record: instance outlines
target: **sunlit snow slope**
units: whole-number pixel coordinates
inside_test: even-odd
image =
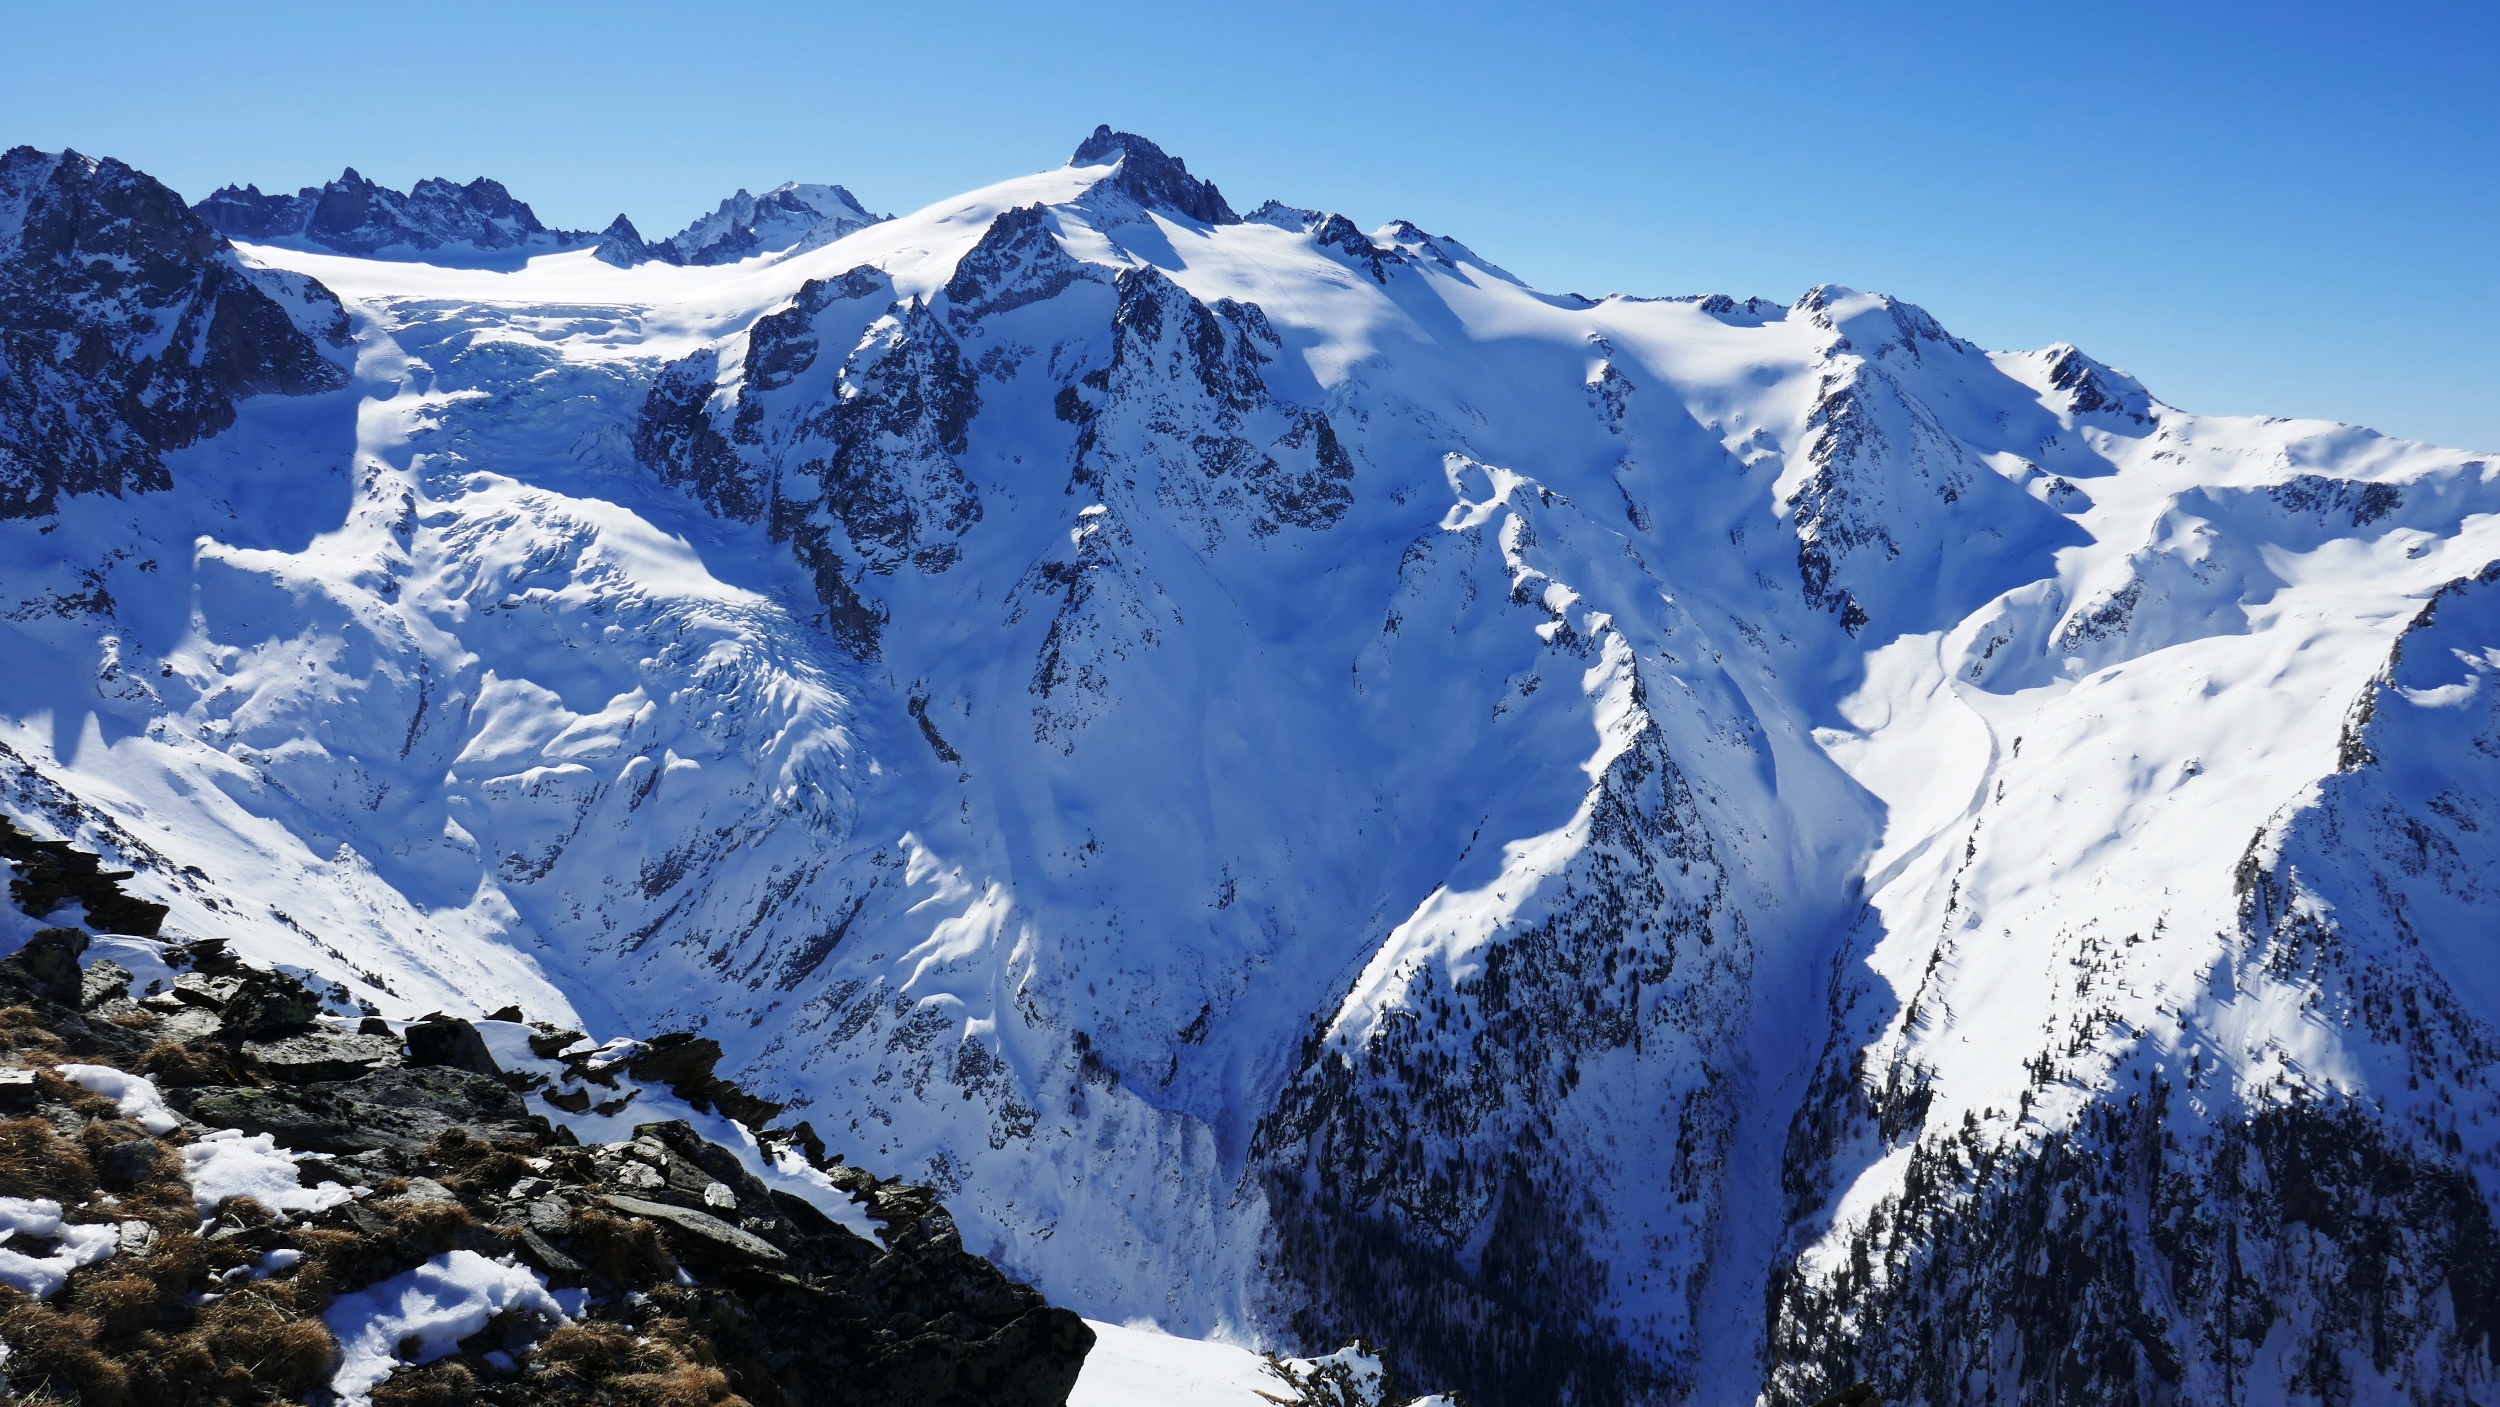
[[[232,428],[164,454],[168,489],[77,496],[0,526],[0,803],[29,826],[119,855],[180,929],[333,978],[390,1015],[519,1005],[600,1032],[700,1026],[855,1162],[941,1187],[970,1244],[1089,1316],[1319,1352],[1364,1335],[1412,1390],[1457,1386],[1477,1403],[1802,1402],[1865,1377],[1894,1402],[2462,1402],[2491,1392],[2500,1319],[2492,1055],[2500,1050],[2500,712],[2500,480],[2487,460],[2325,423],[2190,416],[2072,348],[1987,354],[1898,300],[1823,286],[1792,303],[1539,294],[1451,239],[1270,204],[1246,216],[1147,142],[1098,132],[1074,162],[787,253],[694,267],[554,253],[509,273],[240,245],[241,265],[326,286],[352,318],[349,385],[243,399]]]

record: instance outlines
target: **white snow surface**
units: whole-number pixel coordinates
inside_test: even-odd
[[[1165,1407],[1185,1403],[1216,1407],[1269,1407],[1259,1391],[1276,1391],[1279,1385],[1258,1353],[1234,1345],[1175,1337],[1146,1328],[1132,1328],[1100,1321],[1088,1321],[1097,1338],[1069,1400],[1069,1407]]]
[[[135,1000],[171,990],[178,975],[177,971],[165,961],[164,950],[168,945],[161,941],[120,935],[100,934],[94,936],[81,959],[82,968],[90,968],[98,961],[110,960],[133,975],[127,994]]]
[[[49,1299],[62,1288],[73,1271],[110,1257],[118,1250],[120,1231],[112,1225],[75,1225],[63,1223],[61,1206],[56,1200],[0,1197],[0,1281],[39,1300]],[[34,1256],[8,1243],[20,1237],[56,1242],[49,1255]]]
[[[455,1351],[461,1340],[480,1331],[500,1312],[542,1317],[551,1327],[570,1318],[546,1283],[529,1268],[495,1261],[473,1251],[455,1249],[416,1268],[337,1299],[322,1317],[340,1346],[342,1360],[329,1385],[343,1403],[361,1403],[402,1364],[423,1365]],[[405,1360],[397,1355],[401,1344],[411,1338],[417,1339],[417,1351]]]
[[[704,1028],[730,1051],[723,1071],[790,1105],[858,1164],[937,1185],[973,1248],[1094,1319],[1281,1343],[1258,1256],[1271,1224],[1256,1135],[1318,1036],[1339,1053],[1471,1012],[1449,995],[1585,888],[1616,834],[1608,786],[1672,759],[1689,850],[1656,865],[1658,910],[1709,936],[1640,1006],[1643,1041],[1577,1054],[1542,1142],[1605,1226],[1588,1293],[1606,1320],[1713,1400],[1750,1399],[1762,1295],[1782,1226],[1778,1160],[1844,967],[1875,984],[1839,1034],[1867,1060],[1931,1070],[1930,1124],[2037,1130],[2110,1086],[2128,1053],[2224,1052],[2253,1089],[2293,1067],[2346,1092],[2390,1093],[2360,1034],[2277,990],[2222,990],[2249,838],[2317,800],[2350,709],[2428,596],[2500,555],[2496,461],[2326,422],[2190,415],[2070,348],[1986,354],[1895,299],[1825,287],[1792,304],[1547,295],[1408,225],[1374,232],[1379,271],[1291,213],[1211,228],[1095,193],[1096,167],[1009,180],[774,261],[616,269],[576,250],[503,272],[245,248],[338,291],[357,323],[356,384],[332,397],[248,402],[235,429],[172,457],[172,493],[70,502],[56,524],[0,523],[0,808],[140,872],[132,889],[172,906],[168,937],[225,936],[248,958],[334,977],[390,1017],[503,1006],[600,1032]],[[835,645],[815,585],[766,525],[716,515],[634,459],[636,413],[663,363],[717,353],[719,405],[763,408],[749,470],[801,476],[811,407],[872,393],[993,219],[1028,206],[1082,273],[1058,294],[958,320],[981,407],[955,463],[980,504],[942,570],[904,563],[855,577],[885,621],[873,659]],[[1180,334],[1132,327],[1114,365],[1115,278],[1145,270],[1201,305],[1257,305],[1267,391],[1329,418],[1353,470],[1344,510],[1323,528],[1266,517],[1175,449],[1224,416],[1180,367]],[[747,328],[858,267],[877,291],[809,314],[825,353],[790,382],[749,381]],[[1901,1160],[1871,1149],[1806,1238],[1808,1264],[1891,1189]],[[1077,1399],[1107,1403],[1169,1349],[1112,1329]],[[1071,481],[1073,423],[1054,393],[1082,370],[1109,378],[1091,397],[1096,478]],[[2458,937],[2461,992],[2500,1019],[2487,952]],[[2024,1060],[2091,1028],[2043,1103]],[[1443,1208],[1459,1256],[1493,1211]],[[1493,1105],[1469,1138],[1512,1138],[1525,1115]],[[2087,994],[2072,979],[2083,948],[2115,965]],[[1476,1144],[1435,1132],[1421,1156],[1464,1158]],[[1258,430],[1286,460],[1300,422]],[[2487,689],[2483,665],[2435,688]]]
[[[54,1066],[55,1072],[76,1085],[114,1100],[121,1116],[134,1122],[152,1135],[170,1134],[180,1123],[164,1104],[161,1095],[151,1079],[107,1066],[74,1063]]]
[[[231,1197],[251,1197],[276,1213],[315,1213],[351,1200],[354,1193],[336,1182],[323,1182],[309,1188],[300,1184],[296,1157],[278,1148],[272,1134],[246,1134],[234,1128],[208,1132],[180,1149],[197,1208],[206,1217]]]
[[[1352,1390],[1345,1407],[1398,1407],[1384,1399],[1382,1365],[1378,1359],[1351,1346],[1320,1358],[1284,1359],[1275,1367],[1260,1353],[1231,1344],[1174,1337],[1152,1328],[1088,1321],[1096,1339],[1067,1407],[1273,1407],[1280,1401],[1295,1402],[1294,1381],[1276,1370],[1306,1375],[1331,1367],[1343,1370],[1342,1386]],[[1448,1400],[1437,1395],[1405,1400],[1404,1407],[1441,1407]]]

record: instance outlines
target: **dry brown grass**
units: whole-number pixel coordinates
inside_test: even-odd
[[[262,1402],[297,1398],[321,1384],[336,1361],[336,1344],[317,1314],[331,1299],[325,1289],[297,1285],[290,1276],[244,1285],[196,1308],[190,1298],[214,1268],[256,1261],[260,1252],[235,1241],[209,1242],[188,1234],[162,1237],[145,1257],[124,1254],[76,1275],[53,1306],[23,1300],[0,1321],[0,1334],[12,1345],[11,1376],[22,1385],[37,1377],[73,1391],[89,1407],[121,1403]]]
[[[466,1207],[454,1202],[423,1201],[378,1205],[372,1208],[392,1224],[394,1239],[409,1247],[430,1247],[426,1254],[433,1254],[450,1247],[460,1232],[478,1224],[476,1218]]]
[[[527,1162],[517,1153],[490,1145],[455,1127],[447,1130],[428,1146],[428,1155],[450,1171],[441,1180],[454,1191],[467,1195],[503,1190],[532,1171]]]
[[[577,1380],[606,1379],[635,1365],[636,1337],[628,1330],[613,1324],[594,1322],[578,1322],[560,1326],[541,1343],[532,1355],[533,1362]]]
[[[0,1336],[10,1345],[10,1378],[31,1388],[69,1389],[87,1407],[118,1407],[129,1398],[129,1375],[125,1367],[103,1351],[99,1343],[105,1327],[91,1315],[57,1310],[12,1290],[2,1291],[11,1305],[0,1317]]]
[[[302,1226],[291,1233],[290,1240],[304,1255],[290,1276],[271,1284],[284,1285],[305,1312],[317,1312],[344,1290],[371,1282],[385,1249],[353,1232]]]
[[[255,1083],[246,1078],[233,1052],[222,1046],[207,1044],[190,1047],[161,1039],[131,1064],[136,1072],[154,1077],[161,1086],[185,1087],[215,1084],[242,1085]]]
[[[67,1045],[61,1038],[43,1026],[41,1017],[30,1007],[12,1006],[0,1009],[0,1056],[6,1056],[5,1064],[15,1066],[54,1062],[67,1056]]]
[[[119,1107],[115,1100],[77,1085],[48,1068],[37,1070],[34,1081],[43,1100],[69,1107],[88,1119],[112,1119],[118,1117]]]
[[[79,1131],[78,1141],[92,1163],[108,1148],[145,1139],[153,1148],[147,1173],[137,1179],[135,1185],[145,1185],[169,1173],[179,1175],[182,1162],[170,1145],[155,1139],[137,1124],[113,1117],[92,1121]]]
[[[118,1256],[106,1263],[115,1273],[141,1276],[155,1285],[160,1296],[169,1301],[181,1301],[186,1294],[197,1287],[210,1268],[206,1241],[188,1231],[170,1235],[160,1234],[146,1257]],[[69,1289],[75,1303],[85,1294],[86,1278],[74,1277]]]
[[[90,1274],[81,1276],[74,1303],[79,1310],[97,1319],[107,1337],[125,1337],[156,1324],[167,1302],[161,1286],[147,1275],[136,1273]]]
[[[727,1377],[718,1368],[683,1363],[666,1371],[627,1375],[611,1379],[608,1386],[619,1400],[657,1407],[749,1407],[745,1400],[730,1391]]]
[[[0,1336],[9,1350],[0,1396],[27,1407],[269,1407],[319,1392],[338,1362],[338,1345],[319,1317],[338,1296],[430,1255],[476,1240],[477,1216],[457,1202],[396,1202],[410,1180],[384,1178],[362,1205],[389,1223],[376,1234],[332,1225],[284,1224],[252,1199],[234,1198],[218,1209],[216,1235],[203,1235],[178,1148],[121,1118],[115,1104],[42,1068],[69,1057],[66,1045],[27,1007],[0,1008],[0,1066],[34,1067],[44,1101],[76,1110],[88,1122],[67,1137],[45,1118],[0,1119],[0,1195],[56,1198],[74,1221],[146,1221],[156,1232],[143,1255],[131,1239],[119,1255],[77,1272],[49,1304],[0,1287]],[[676,1265],[661,1227],[597,1208],[574,1212],[561,1239],[588,1268],[614,1286],[645,1291],[629,1323],[589,1321],[554,1328],[502,1319],[469,1340],[461,1357],[401,1369],[373,1393],[374,1407],[449,1407],[515,1394],[556,1407],[746,1407],[701,1324],[698,1301],[675,1288]],[[457,1128],[436,1139],[416,1166],[458,1194],[500,1190],[534,1172],[524,1155],[545,1152],[559,1176],[590,1173],[587,1155],[526,1140],[493,1145]],[[160,1040],[126,1066],[167,1086],[257,1083],[224,1046]],[[498,1346],[531,1364],[528,1379],[485,1387],[481,1353]],[[273,1244],[301,1252],[293,1266],[256,1280],[224,1273],[257,1266]],[[784,1401],[769,1377],[757,1378],[763,1398]],[[101,1168],[111,1168],[111,1199],[99,1198]]]
[[[118,1197],[110,1207],[96,1210],[114,1220],[144,1219],[166,1235],[191,1232],[199,1219],[180,1155],[170,1146],[146,1134],[139,1126],[116,1119],[93,1122],[80,1131],[77,1142],[91,1166],[101,1169],[116,1161],[105,1158],[107,1150],[137,1142],[145,1145],[150,1155],[134,1180],[114,1179],[108,1184]],[[120,1160],[127,1172],[127,1155]]]
[[[246,1378],[294,1398],[325,1380],[338,1356],[337,1344],[324,1324],[275,1296],[249,1290],[227,1295],[202,1310],[197,1335],[212,1356],[228,1364],[245,1365]]]
[[[93,1169],[80,1145],[61,1137],[49,1122],[38,1117],[0,1121],[0,1195],[51,1198],[68,1205],[84,1199],[97,1184]]]
[[[463,1407],[477,1400],[476,1378],[466,1366],[455,1360],[447,1360],[420,1368],[402,1368],[373,1390],[371,1399],[375,1407]]]
[[[648,1221],[632,1220],[590,1208],[574,1211],[566,1227],[576,1257],[590,1270],[620,1285],[637,1285],[670,1278],[676,1268],[656,1227]]]
[[[647,1324],[640,1335],[618,1324],[578,1323],[559,1327],[531,1355],[531,1363],[556,1378],[607,1401],[665,1407],[749,1407],[745,1400],[731,1391],[727,1375],[706,1361],[708,1349],[683,1320],[663,1319]]]

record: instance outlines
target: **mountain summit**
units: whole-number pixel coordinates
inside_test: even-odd
[[[838,185],[783,184],[757,198],[741,188],[713,213],[702,217],[652,251],[652,256],[673,263],[700,265],[730,263],[753,256],[810,248],[842,237],[886,218],[870,214],[850,192]]]
[[[210,377],[220,411],[146,441],[154,471],[60,477],[0,524],[0,808],[30,835],[99,855],[177,938],[211,938],[392,1020],[520,1007],[566,1029],[701,1032],[726,1078],[809,1125],[873,1186],[927,1186],[967,1246],[1089,1319],[1312,1353],[1363,1337],[1407,1389],[1456,1388],[1482,1407],[1801,1407],[1865,1381],[1887,1402],[2445,1404],[2491,1398],[2500,1321],[2500,965],[2500,459],[2323,422],[2198,415],[2073,347],[1988,351],[1903,298],[1827,284],[1788,298],[1541,294],[1443,234],[1269,202],[1247,220],[1152,142],[1101,129],[1063,165],[762,255],[632,262],[576,245],[473,269],[219,238],[118,168],[12,155],[19,190],[113,189],[24,273],[61,297],[6,301],[8,424],[165,423],[196,382],[159,332],[188,325],[303,374]],[[164,232],[163,297],[96,296]],[[764,238],[786,204],[742,196],[717,221]]]
[[[1068,164],[1072,167],[1116,166],[1116,172],[1102,183],[1151,208],[1165,209],[1209,225],[1237,224],[1240,220],[1214,184],[1189,175],[1185,161],[1168,155],[1152,141],[1134,134],[1115,132],[1105,123],[1077,147]]]

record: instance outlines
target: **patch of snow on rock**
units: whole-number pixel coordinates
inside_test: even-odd
[[[308,1188],[300,1185],[295,1160],[278,1148],[271,1134],[247,1135],[236,1129],[214,1131],[180,1150],[196,1204],[204,1217],[232,1197],[249,1196],[275,1212],[318,1212],[351,1200],[352,1192],[333,1181]]]
[[[138,1124],[148,1133],[160,1136],[174,1132],[179,1122],[167,1109],[152,1080],[107,1066],[90,1064],[64,1064],[54,1067],[57,1074],[81,1087],[114,1100],[122,1116]]]
[[[62,1206],[55,1200],[0,1197],[0,1243],[5,1243],[20,1237],[57,1242],[51,1254],[37,1257],[0,1244],[0,1281],[39,1300],[49,1299],[63,1287],[72,1271],[112,1256],[119,1247],[119,1230],[114,1226],[68,1225],[62,1221]]]
[[[360,1404],[404,1362],[422,1365],[456,1351],[459,1341],[481,1331],[494,1316],[509,1311],[565,1323],[569,1317],[542,1279],[528,1269],[498,1262],[470,1250],[453,1250],[414,1269],[337,1300],[323,1318],[341,1347],[342,1362],[329,1385],[344,1403]],[[419,1345],[412,1358],[399,1358],[398,1347],[413,1337]]]

